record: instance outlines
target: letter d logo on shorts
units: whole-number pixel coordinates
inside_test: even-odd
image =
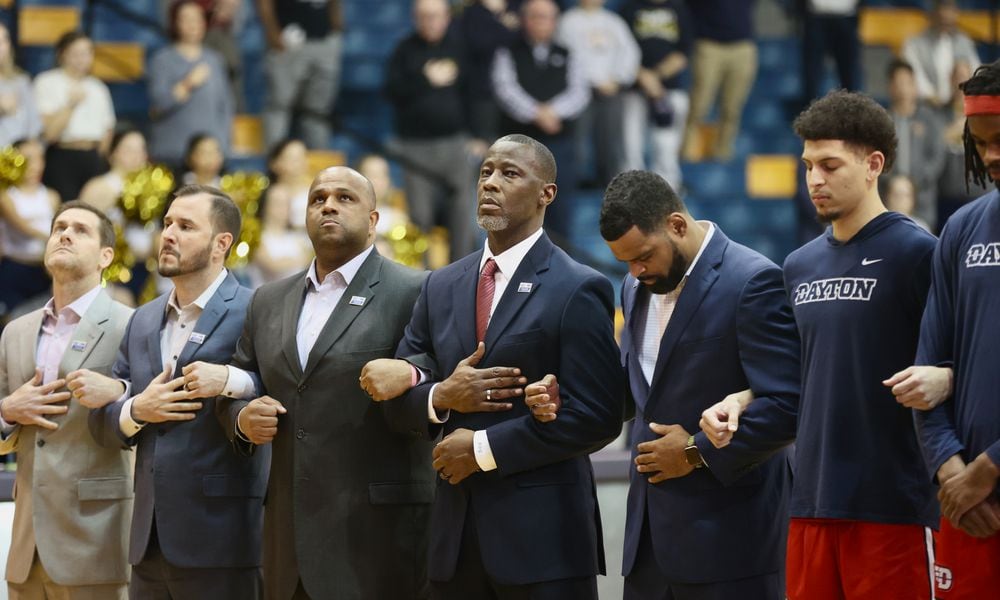
[[[934,569],[935,573],[935,580],[938,591],[949,591],[952,587],[954,582],[952,572],[949,568],[935,565]]]

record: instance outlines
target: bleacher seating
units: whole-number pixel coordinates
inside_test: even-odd
[[[686,199],[697,216],[717,221],[732,238],[749,244],[778,261],[794,247],[796,213],[791,197],[795,189],[801,144],[789,127],[801,95],[801,44],[792,26],[764,29],[782,32],[759,40],[759,73],[745,110],[742,130],[736,141],[736,157],[728,163],[706,162],[683,164]],[[18,16],[13,13],[11,0],[0,0],[0,20],[17,28],[19,39],[18,62],[32,74],[54,66],[52,43],[66,28],[81,24],[89,29],[97,45],[97,74],[108,81],[119,118],[143,125],[149,120],[144,64],[166,42],[162,30],[150,25],[162,22],[164,11],[161,0],[20,0]],[[346,23],[341,90],[333,117],[336,131],[330,145],[335,159],[352,164],[363,154],[392,138],[392,110],[382,92],[386,60],[400,39],[411,31],[410,12],[412,0],[342,0]],[[238,39],[244,57],[245,115],[240,115],[234,126],[235,157],[229,161],[229,168],[265,168],[259,118],[264,105],[265,82],[262,64],[266,46],[252,0],[243,3],[246,14]],[[897,51],[905,37],[926,27],[925,0],[866,0],[860,16],[860,34],[866,44]],[[572,242],[599,260],[614,262],[595,229],[601,196],[600,190],[580,193]],[[994,0],[962,0],[961,26],[981,44],[992,43]],[[140,17],[147,25],[138,25],[114,6]],[[708,143],[715,131],[710,124],[702,133]],[[609,0],[612,10],[620,0]]]

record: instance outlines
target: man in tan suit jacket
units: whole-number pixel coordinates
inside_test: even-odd
[[[18,464],[15,485],[15,513],[6,576],[10,600],[84,600],[125,599],[129,574],[126,552],[133,493],[131,452],[99,447],[89,433],[87,399],[94,394],[93,383],[77,372],[83,368],[102,373],[109,373],[132,310],[112,300],[100,286],[102,270],[110,264],[114,253],[114,231],[106,216],[86,204],[73,202],[62,205],[54,218],[44,260],[53,278],[53,297],[45,307],[12,321],[0,335],[0,426],[3,434],[0,453],[17,452]]]

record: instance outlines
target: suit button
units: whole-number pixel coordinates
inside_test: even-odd
[[[305,384],[301,384],[297,387],[297,391],[300,393],[301,393],[306,390],[306,386]]]
[[[37,445],[39,448],[44,447],[45,443],[46,443],[44,439],[38,439],[37,441]]]
[[[299,428],[296,433],[296,437],[301,440],[302,439],[307,436],[306,435],[306,431],[301,428]]]

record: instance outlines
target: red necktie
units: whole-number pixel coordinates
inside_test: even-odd
[[[490,312],[493,301],[495,289],[495,282],[494,275],[498,268],[496,262],[490,257],[486,262],[483,268],[478,282],[476,298],[476,319],[477,343],[484,340],[490,317]]]

